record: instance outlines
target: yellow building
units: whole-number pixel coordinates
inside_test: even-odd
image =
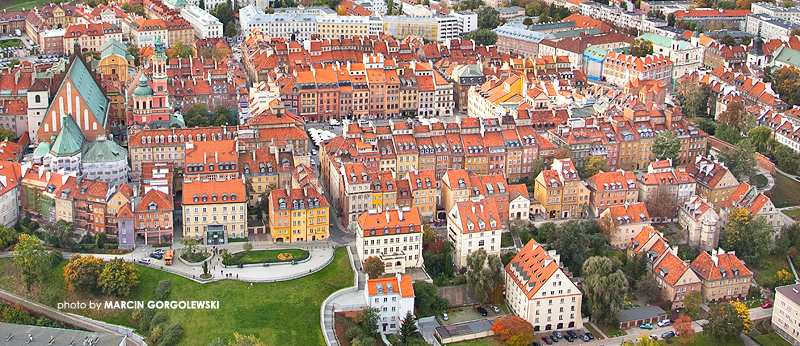
[[[369,35],[369,16],[317,16],[317,32],[323,40],[334,39],[339,39],[343,37],[361,36],[365,36]]]
[[[309,185],[305,187],[290,189],[276,189],[271,192],[269,198],[269,210],[270,230],[273,240],[278,242],[310,241],[328,239],[328,225],[329,205],[327,199],[320,194],[317,190]]]
[[[406,17],[408,16],[383,16],[383,31],[390,34],[398,39],[402,39],[408,36],[417,36],[427,40],[435,42],[439,40],[439,24],[436,18]]]
[[[574,218],[584,216],[589,210],[589,201],[590,191],[580,179],[577,172],[570,159],[555,159],[551,170],[544,170],[536,177],[535,182],[534,197],[541,205],[545,212],[545,218]]]
[[[697,195],[704,199],[710,204],[714,206],[715,211],[719,213],[729,197],[739,185],[738,181],[730,171],[721,163],[702,157],[697,157],[694,163],[687,166],[685,171],[697,182],[696,191]]]
[[[129,54],[125,45],[115,39],[108,39],[99,50],[100,60],[97,66],[97,71],[105,76],[112,75],[116,76],[116,79],[121,82],[126,82],[130,81],[129,69],[134,67],[134,57]],[[124,84],[120,84],[120,89],[124,88]]]
[[[208,245],[225,244],[232,238],[247,238],[246,216],[247,212],[247,197],[244,180],[240,178],[225,180],[196,180],[183,182],[184,228],[183,236],[202,240],[203,244]]]
[[[407,172],[418,169],[418,163],[419,151],[417,148],[417,143],[415,138],[410,135],[394,135],[394,141],[396,149],[397,164],[396,171],[400,177],[404,176]]]
[[[420,171],[413,171],[408,173],[405,178],[408,182],[412,193],[413,202],[412,206],[417,208],[420,215],[424,217],[430,217],[434,215],[436,208],[437,183],[434,170],[424,170]]]

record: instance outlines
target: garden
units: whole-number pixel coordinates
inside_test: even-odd
[[[775,186],[766,194],[771,198],[776,208],[781,208],[796,205],[800,202],[800,182],[779,173],[774,176],[775,182]]]
[[[224,265],[240,265],[266,263],[295,262],[304,260],[309,257],[309,251],[298,249],[281,249],[279,250],[266,250],[244,251],[231,254],[224,252],[222,256]]]
[[[136,328],[138,333],[148,336],[152,326],[162,332],[169,331],[171,336],[178,332],[175,321],[180,321],[182,338],[176,345],[206,345],[218,338],[224,340],[232,338],[234,330],[243,335],[252,335],[269,345],[325,345],[320,327],[319,310],[322,303],[331,293],[353,284],[353,278],[348,256],[344,249],[338,249],[330,265],[318,272],[296,280],[273,283],[255,283],[250,288],[238,281],[225,280],[206,284],[200,284],[188,279],[144,266],[137,266],[140,281],[123,300],[148,301],[160,298],[177,301],[219,301],[219,309],[202,311],[182,310],[72,310],[68,311],[106,322]],[[48,267],[41,282],[33,284],[29,293],[20,283],[20,271],[13,265],[13,259],[0,259],[0,289],[55,307],[58,301],[99,301],[120,299],[109,295],[96,295],[70,290],[64,280],[65,261],[52,268]],[[147,343],[157,345],[162,344],[158,342]]]

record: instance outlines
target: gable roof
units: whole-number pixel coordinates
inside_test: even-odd
[[[542,246],[532,239],[522,248],[505,268],[506,273],[525,294],[529,300],[542,288],[544,283],[553,275],[557,273],[569,277],[559,265],[558,261],[551,256],[551,254],[555,255],[555,251],[547,252]]]

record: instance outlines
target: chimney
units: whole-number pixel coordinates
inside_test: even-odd
[[[397,208],[398,217],[400,221],[404,221],[404,218],[402,208]]]

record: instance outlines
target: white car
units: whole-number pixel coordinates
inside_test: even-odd
[[[670,326],[671,322],[669,319],[665,319],[665,320],[660,321],[656,324],[660,327]]]
[[[444,321],[448,321],[449,319],[449,315],[446,313],[442,313],[442,318]]]
[[[334,119],[330,119],[329,124],[332,126],[339,126],[340,124],[338,120]]]
[[[310,162],[313,167],[316,163],[315,160],[311,159]]]

